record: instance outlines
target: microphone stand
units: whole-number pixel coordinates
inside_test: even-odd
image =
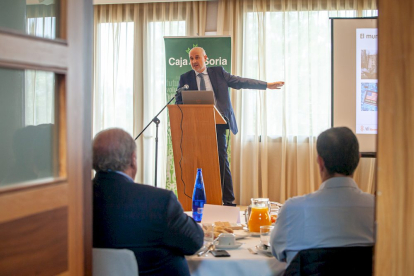
[[[155,147],[155,187],[157,187],[157,166],[158,160],[157,162],[158,156],[158,129],[160,121],[158,118],[158,117],[162,112],[176,97],[176,96],[181,92],[177,90],[176,93],[169,101],[148,124],[138,135],[135,139],[136,141],[150,125],[150,124],[154,122],[156,124],[156,128]]]

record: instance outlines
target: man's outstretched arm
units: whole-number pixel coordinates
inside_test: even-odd
[[[222,73],[229,87],[236,89],[257,89],[261,90],[270,89],[280,89],[284,84],[284,82],[282,81],[267,83],[266,82],[254,79],[245,78],[233,75],[232,75],[226,71],[222,67]]]

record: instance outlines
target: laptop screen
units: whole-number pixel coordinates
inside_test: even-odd
[[[214,94],[213,91],[207,91],[189,90],[185,90],[187,91],[182,91],[182,96],[183,104],[215,104]]]

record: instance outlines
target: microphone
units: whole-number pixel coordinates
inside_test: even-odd
[[[176,92],[180,92],[184,90],[188,90],[189,89],[189,85],[187,84],[183,85],[182,87],[178,88]]]

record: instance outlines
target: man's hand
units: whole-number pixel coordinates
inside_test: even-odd
[[[282,81],[278,81],[280,82],[275,82],[267,83],[267,88],[270,89],[281,89],[281,88],[284,84],[284,82]]]

